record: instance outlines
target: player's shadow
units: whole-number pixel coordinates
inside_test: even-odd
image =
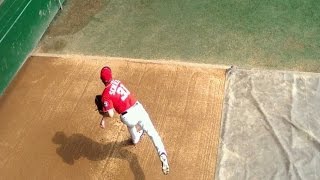
[[[103,144],[98,142],[96,142],[89,138],[81,134],[74,134],[68,137],[66,136],[64,132],[57,132],[52,139],[53,143],[60,145],[56,150],[57,154],[62,157],[63,161],[68,164],[72,165],[75,161],[82,157],[88,159],[92,161],[96,161],[103,160],[109,158],[115,158],[124,159],[128,161],[135,177],[135,179],[145,179],[145,176],[141,167],[135,154],[123,148],[121,148],[133,144],[130,140],[119,142],[112,142],[107,144]],[[117,147],[118,153],[114,153],[114,151]]]

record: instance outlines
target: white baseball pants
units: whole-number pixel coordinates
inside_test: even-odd
[[[121,121],[127,126],[132,139],[135,142],[136,138],[140,138],[137,131],[136,126],[137,125],[139,125],[148,135],[152,141],[156,149],[158,154],[160,155],[163,153],[167,154],[160,136],[159,135],[154,126],[148,114],[142,105],[138,102],[136,102],[136,104],[132,106],[132,107],[128,109],[126,114],[120,116]]]

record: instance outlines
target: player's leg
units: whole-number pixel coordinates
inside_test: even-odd
[[[143,134],[143,130],[141,130],[137,131],[136,124],[137,126],[138,122],[134,116],[135,115],[131,112],[126,113],[128,114],[122,115],[120,117],[121,121],[126,125],[131,137],[133,144],[137,144],[138,143],[140,139]]]
[[[137,123],[148,135],[152,141],[156,149],[158,154],[160,155],[163,153],[167,154],[166,153],[163,143],[150,118],[148,114],[140,103],[137,104],[131,112],[139,119]]]
[[[148,114],[145,110],[141,104],[139,107],[139,112],[141,120],[138,123],[142,128],[148,135],[152,141],[156,149],[162,163],[162,170],[164,174],[168,174],[169,172],[169,165],[167,157],[167,153],[166,151],[163,143],[160,136],[156,130]]]
[[[133,144],[137,144],[139,141],[143,133],[143,130],[139,130],[138,132],[136,126],[132,126],[132,127],[127,126],[129,133],[130,133]]]
[[[148,117],[144,120],[139,122],[139,124],[142,128],[148,135],[152,141],[156,149],[158,154],[161,155],[163,153],[167,154],[163,143],[160,136],[156,130],[149,117]]]
[[[168,174],[169,172],[169,164],[167,156],[167,153],[165,149],[162,141],[158,133],[154,127],[149,117],[148,119],[141,122],[140,121],[140,125],[143,129],[148,135],[151,139],[159,155],[160,160],[162,164],[162,170],[164,174]]]

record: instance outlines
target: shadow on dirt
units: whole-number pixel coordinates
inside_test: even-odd
[[[145,179],[145,176],[141,167],[135,154],[125,149],[122,149],[122,147],[132,145],[132,142],[129,140],[118,142],[112,142],[107,144],[103,144],[98,142],[96,142],[89,138],[81,134],[72,134],[71,136],[67,137],[64,132],[56,132],[56,133],[52,139],[53,143],[60,145],[56,150],[57,154],[62,157],[63,161],[68,164],[72,165],[75,161],[82,157],[88,159],[92,161],[96,161],[103,160],[109,158],[115,158],[124,159],[128,161],[136,179]],[[114,153],[114,150],[117,148],[118,153]]]

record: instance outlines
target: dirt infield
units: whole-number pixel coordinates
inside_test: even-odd
[[[225,79],[225,69],[207,65],[194,65],[179,63],[166,63],[107,58],[81,57],[47,57],[35,56],[28,59],[1,99],[0,104],[0,174],[3,179],[24,179],[30,177],[34,179],[198,179],[213,179],[215,170]],[[168,151],[170,166],[170,173],[167,177],[162,174],[159,160],[149,138],[145,136],[137,146],[130,145],[128,132],[126,128],[117,117],[107,122],[107,128],[103,130],[99,128],[100,115],[95,111],[94,97],[102,92],[103,86],[99,78],[99,69],[107,64],[113,69],[115,77],[123,81],[135,94],[150,114],[156,128],[161,136]]]

